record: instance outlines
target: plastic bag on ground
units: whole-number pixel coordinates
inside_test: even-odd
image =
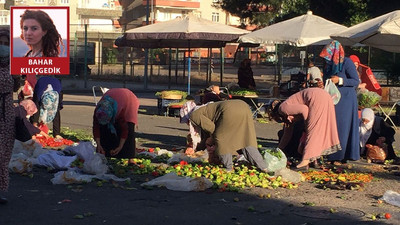
[[[396,206],[400,207],[400,194],[391,190],[389,190],[385,192],[382,198],[384,201],[395,206]]]
[[[176,173],[169,173],[165,175],[154,179],[148,182],[141,184],[141,186],[165,186],[167,189],[177,191],[203,191],[213,186],[213,182],[208,179],[203,177],[196,178],[184,177],[177,176]]]
[[[76,160],[77,156],[66,156],[61,154],[61,152],[54,151],[50,151],[46,153],[39,155],[37,159],[37,165],[53,168],[51,169],[65,169],[69,168],[71,163],[75,160]]]
[[[91,160],[84,161],[83,167],[83,171],[87,173],[92,174],[98,175],[107,173],[108,171],[107,161],[104,155],[102,154],[95,154],[91,159]]]
[[[22,153],[16,153],[18,154],[13,154],[9,163],[8,167],[10,172],[18,173],[22,173],[31,172],[32,170],[33,164],[29,158],[29,157]]]
[[[31,139],[25,142],[23,142],[16,140],[14,141],[13,154],[23,153],[25,155],[29,157],[35,157],[35,158],[42,153],[49,151],[43,148],[40,144],[35,141]]]
[[[110,174],[91,175],[87,174],[83,174],[78,170],[73,170],[71,169],[67,171],[61,171],[57,172],[51,180],[52,184],[76,184],[90,182],[94,179],[105,180],[113,180],[118,182],[122,182],[128,180],[130,180],[130,178],[119,178],[114,175]]]
[[[368,144],[366,145],[367,151],[367,153],[366,154],[368,159],[375,160],[384,161],[386,159],[387,153],[384,149],[380,147],[375,145]]]
[[[187,155],[184,153],[178,153],[173,155],[172,157],[168,159],[167,163],[170,164],[178,163],[181,161],[185,161],[189,163],[201,162],[208,161],[209,157],[208,152],[205,150],[201,151],[198,151],[191,155]]]
[[[301,174],[295,171],[285,168],[275,171],[274,175],[277,176],[281,176],[283,180],[288,181],[286,182],[298,183],[302,181],[303,179]]]
[[[95,146],[93,146],[92,142],[88,141],[84,142],[79,142],[79,144],[75,146],[70,146],[66,147],[63,151],[66,152],[70,152],[74,154],[78,155],[78,157],[86,161],[90,161],[94,156],[96,154],[96,150]]]
[[[275,149],[266,149],[262,151],[264,153],[262,154],[267,166],[266,168],[268,172],[274,172],[284,168],[286,168],[287,162],[287,158],[283,151],[281,149],[277,148]]]

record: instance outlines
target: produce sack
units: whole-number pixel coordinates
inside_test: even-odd
[[[287,158],[282,150],[278,148],[274,149],[268,149],[262,150],[262,154],[267,166],[267,168],[266,166],[268,172],[274,172],[286,167],[287,163]]]
[[[202,177],[195,178],[185,177],[181,177],[179,176],[175,173],[169,173],[165,175],[154,179],[145,183],[141,184],[141,186],[165,186],[167,189],[177,191],[203,191],[213,186],[213,184],[209,179]]]
[[[380,101],[382,97],[378,94],[375,92],[370,91],[366,90],[362,90],[358,92],[357,95],[358,104],[360,108],[370,108],[377,105]]]
[[[61,153],[61,152],[52,150],[44,154],[39,155],[37,159],[37,165],[48,167],[54,169],[65,169],[69,168],[70,164],[75,160],[77,156],[66,156]]]
[[[367,153],[366,154],[368,159],[375,160],[384,161],[386,159],[387,153],[384,149],[380,147],[375,145],[368,144],[366,145],[367,151]]]
[[[324,90],[328,92],[330,94],[334,104],[335,106],[340,100],[341,96],[340,92],[337,87],[331,80],[332,79],[327,79],[325,83],[325,85]]]

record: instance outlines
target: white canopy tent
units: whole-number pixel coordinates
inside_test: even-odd
[[[330,35],[346,29],[345,26],[335,23],[318,16],[314,15],[308,10],[307,14],[277,23],[251,33],[241,36],[238,41],[242,43],[276,44],[287,44],[301,47],[311,45],[323,45],[328,44],[331,40]]]
[[[400,53],[400,10],[397,10],[372,19],[371,19],[348,28],[341,32],[331,35],[332,38],[337,40],[344,45],[349,45],[362,44],[392,52]]]

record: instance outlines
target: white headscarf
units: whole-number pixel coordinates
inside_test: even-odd
[[[361,119],[359,128],[360,138],[360,143],[361,151],[363,152],[365,148],[365,145],[372,132],[372,128],[374,123],[375,117],[375,115],[372,109],[370,108],[366,108],[362,110],[361,115]],[[369,122],[365,124],[362,122],[362,118],[363,119],[369,120]]]

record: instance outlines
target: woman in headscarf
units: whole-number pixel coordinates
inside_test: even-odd
[[[360,160],[359,145],[359,132],[358,105],[356,93],[356,89],[359,84],[359,78],[354,64],[350,59],[346,57],[342,45],[337,41],[333,41],[324,48],[319,55],[325,60],[324,73],[324,83],[328,78],[335,84],[336,84],[341,95],[341,99],[335,106],[336,118],[340,144],[342,150],[328,156],[327,159],[332,162],[338,165],[344,163],[348,160]]]
[[[282,103],[275,101],[272,105],[272,109],[270,115],[271,118],[278,122],[284,122],[286,126],[285,127],[283,136],[278,146],[280,149],[284,149],[292,138],[293,133],[294,123],[303,119],[305,124],[305,134],[304,149],[302,153],[302,160],[296,167],[296,169],[308,169],[309,163],[314,161],[322,155],[328,155],[341,150],[336,123],[336,119],[334,105],[330,95],[326,91],[319,88],[308,88],[294,94]]]
[[[197,106],[193,98],[194,97],[189,96],[185,99],[189,100],[185,102],[180,110],[180,123],[184,123],[188,124],[189,128],[189,133],[187,137],[188,146],[187,147],[193,148],[193,152],[187,152],[187,154],[191,154],[192,153],[196,150],[198,145],[201,141],[201,136],[199,130],[190,123],[190,115],[197,107]]]
[[[241,64],[238,70],[238,83],[239,87],[249,89],[255,89],[256,87],[255,81],[253,76],[253,72],[251,66],[251,60],[249,59],[244,59],[241,63]]]
[[[15,120],[14,116],[13,97],[12,93],[13,91],[13,80],[9,70],[9,56],[10,52],[9,43],[9,31],[1,28],[0,33],[0,143],[1,141],[0,148],[0,204],[4,204],[7,203],[7,199],[3,197],[3,192],[6,192],[8,189],[9,181],[9,177],[8,164],[9,164],[14,143],[14,128]]]
[[[34,126],[38,127],[41,125],[45,125],[52,122],[53,126],[53,136],[58,139],[62,139],[61,135],[61,118],[60,111],[63,107],[62,103],[63,99],[62,89],[61,82],[56,78],[49,76],[44,76],[39,78],[35,86],[34,91],[33,97],[32,99],[36,105],[38,112],[32,116],[32,121]]]
[[[233,169],[232,155],[242,152],[246,159],[252,164],[265,172],[267,166],[260,153],[257,148],[256,134],[252,114],[247,104],[241,100],[231,100],[227,101],[222,101],[208,104],[201,107],[192,112],[190,116],[190,120],[193,125],[198,127],[212,138],[210,141],[215,143],[215,153],[220,157],[222,162],[228,171],[234,170]]]
[[[135,127],[138,123],[137,119],[138,115],[139,101],[131,90],[123,88],[115,88],[107,91],[98,103],[94,111],[93,124],[93,135],[97,145],[97,152],[103,154],[107,157],[124,158],[133,158],[135,155],[136,144],[135,146]]]
[[[360,65],[361,63],[359,57],[355,55],[350,55],[349,57],[353,62],[356,68],[360,83],[358,87],[360,89],[365,89],[366,87],[366,83],[362,83],[361,76],[362,71]]]
[[[34,139],[37,134],[39,134],[47,138],[49,137],[46,133],[33,125],[28,119],[30,117],[35,114],[38,110],[35,104],[32,100],[26,99],[20,102],[18,106],[15,107],[15,127],[16,125],[15,139],[16,139],[22,142],[25,142],[29,140]]]
[[[392,145],[394,141],[395,130],[387,123],[386,123],[382,117],[375,116],[374,111],[370,108],[364,108],[361,113],[361,118],[359,130],[360,134],[360,145],[361,155],[365,155],[365,146],[368,144],[382,146],[384,142],[387,147],[387,155],[386,159],[398,159],[395,153]]]

